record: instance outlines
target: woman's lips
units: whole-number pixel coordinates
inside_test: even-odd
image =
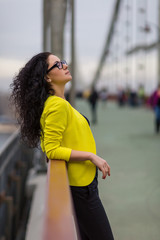
[[[70,76],[70,72],[68,71],[64,74],[67,75],[69,74]]]

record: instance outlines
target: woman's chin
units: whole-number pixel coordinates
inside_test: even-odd
[[[71,81],[72,80],[72,76],[70,75],[67,80],[67,82]]]

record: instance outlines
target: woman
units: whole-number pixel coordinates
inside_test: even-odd
[[[37,147],[39,143],[39,138],[41,141],[41,149],[45,152],[48,159],[53,159],[65,160],[67,163],[69,180],[79,227],[82,240],[89,239],[94,240],[113,240],[112,232],[105,212],[98,195],[97,184],[97,166],[103,175],[102,178],[105,179],[107,175],[110,176],[110,168],[106,161],[100,157],[96,155],[96,149],[94,139],[89,126],[87,119],[77,111],[65,100],[64,91],[66,82],[71,81],[72,77],[70,73],[66,62],[61,60],[57,57],[48,52],[44,52],[33,57],[20,71],[11,84],[12,92],[11,98],[14,102],[19,115],[18,120],[21,127],[21,138],[31,147]]]

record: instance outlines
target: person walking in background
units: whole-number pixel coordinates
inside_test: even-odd
[[[117,93],[117,100],[118,104],[120,107],[125,106],[126,100],[126,95],[124,89],[121,87],[119,87]]]
[[[138,90],[138,94],[137,92],[138,96],[138,104],[139,106],[143,106],[145,103],[145,92],[143,84],[140,84]]]
[[[103,107],[105,107],[108,99],[108,89],[104,87],[104,89],[103,87],[99,94],[99,97],[100,99],[103,103]]]
[[[72,77],[69,71],[66,61],[62,61],[56,56],[48,52],[44,52],[33,57],[25,66],[14,79],[11,85],[12,90],[11,99],[15,105],[18,113],[18,120],[20,124],[21,139],[31,147],[37,147],[40,139],[42,151],[46,154],[48,161],[60,160],[65,160],[67,164],[69,182],[78,223],[79,228],[82,240],[113,240],[113,234],[105,211],[98,194],[98,169],[102,171],[103,179],[110,175],[110,167],[106,161],[96,154],[96,145],[87,119],[75,109],[69,103],[65,98],[64,93],[66,83],[71,81]]]
[[[95,124],[97,123],[97,106],[98,98],[98,94],[94,86],[93,86],[91,90],[91,91],[90,95],[88,99],[91,107],[92,119],[92,123]]]
[[[151,95],[149,99],[149,103],[153,109],[155,114],[155,121],[154,119],[155,123],[155,132],[158,133],[160,129],[160,83],[157,88]]]

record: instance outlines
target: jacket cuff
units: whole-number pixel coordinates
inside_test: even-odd
[[[46,154],[49,159],[62,160],[64,160],[68,162],[69,161],[72,149],[64,147],[60,147],[58,148],[53,151],[51,151],[47,153]]]

